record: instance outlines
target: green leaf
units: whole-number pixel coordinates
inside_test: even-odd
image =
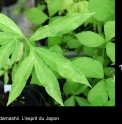
[[[74,96],[69,97],[64,103],[64,106],[75,106],[75,100]]]
[[[41,59],[37,58],[34,63],[35,71],[38,78],[40,82],[45,88],[48,94],[60,104],[63,106],[62,98],[61,97],[59,84],[56,78],[50,69],[45,65]]]
[[[86,99],[81,97],[75,96],[75,98],[77,102],[79,105],[80,106],[91,106],[90,102]]]
[[[25,14],[28,19],[33,23],[39,25],[37,24],[42,24],[44,22],[48,19],[48,16],[43,12],[39,9],[34,7],[32,8],[28,9],[30,10],[25,11]]]
[[[106,86],[110,100],[114,100],[115,102],[115,83],[112,78],[107,78],[109,79],[105,79],[106,85]]]
[[[0,76],[2,76],[5,72],[6,71],[0,70]]]
[[[17,64],[15,63],[12,68],[12,81],[13,83],[13,78],[16,73],[16,72],[18,68]]]
[[[30,41],[38,40],[48,37],[60,36],[62,34],[67,33],[75,29],[85,22],[88,18],[92,16],[95,13],[88,13],[84,14],[78,13],[73,13],[66,16],[62,17],[60,17],[48,25],[41,27],[38,29],[36,31],[30,38]]]
[[[112,71],[115,69],[112,67],[105,67],[104,70],[105,75],[110,77],[111,75],[112,77]]]
[[[58,37],[49,37],[48,40],[48,46],[50,46],[59,45],[62,41],[62,37],[56,36]]]
[[[115,5],[115,1],[113,0],[101,0],[103,1],[99,0],[90,0],[89,3],[89,7],[88,7],[90,12],[94,12],[96,13],[92,16],[97,20],[100,21],[104,21],[108,20],[111,16],[114,16]]]
[[[9,95],[9,99],[7,105],[7,106],[19,96],[26,84],[26,82],[31,73],[33,66],[35,58],[35,57],[31,51],[29,55],[29,56],[24,59],[21,63],[14,76],[13,79],[12,87]]]
[[[49,48],[50,52],[51,51],[62,55],[63,53],[63,52],[60,46],[58,45],[56,45]]]
[[[105,39],[103,37],[96,33],[89,31],[85,31],[81,33],[77,33],[76,36],[82,45],[83,44],[84,46],[91,47],[98,47],[105,43]]]
[[[80,68],[80,71],[81,69],[83,73],[86,77],[97,78],[103,78],[104,75],[103,70],[102,64],[96,60],[93,59],[88,57],[81,57],[77,58],[71,62]]]
[[[63,90],[65,94],[73,94],[73,96],[78,89],[78,86],[79,84],[75,82],[73,82],[69,80],[67,80],[63,86]]]
[[[108,56],[111,60],[111,61],[115,63],[115,43],[108,42],[106,46],[106,52]]]
[[[0,47],[0,61],[1,59],[0,64],[0,68],[2,68],[6,62],[12,52],[14,47],[13,48],[14,44],[14,40],[5,44]]]
[[[77,48],[81,46],[81,42],[80,44],[79,40],[75,39],[70,39],[72,40],[67,41],[67,46],[72,49],[73,48]]]
[[[0,32],[0,45],[6,44],[7,43],[13,41],[13,39],[19,39],[18,35],[12,34],[10,33]]]
[[[19,48],[20,50],[20,45],[21,43],[16,40],[15,40],[13,48],[14,46],[14,48],[12,52],[11,60],[10,61],[10,65],[12,65],[16,60],[18,56]]]
[[[48,9],[48,12],[50,17],[54,15],[57,11],[61,9],[62,1],[63,0],[50,0],[47,5]]]
[[[105,84],[105,82],[106,81],[102,80],[100,81],[89,91],[88,96],[88,100],[91,104],[92,102],[92,105],[98,105],[102,106],[103,105],[108,101],[108,97],[107,90]]]
[[[106,41],[108,41],[115,37],[115,21],[109,21],[105,23],[104,28],[105,35],[106,39]]]
[[[16,24],[9,18],[3,14],[0,13],[0,30],[6,32],[12,33],[16,35],[19,35],[20,37],[24,37],[23,36],[22,32]]]
[[[75,93],[75,95],[78,95],[85,91],[88,86],[86,85],[82,85],[81,87],[80,85],[78,89]]]
[[[32,74],[32,78],[31,79],[30,84],[35,84],[41,86],[42,86],[42,85],[39,80],[37,76],[35,70]]]
[[[9,79],[8,72],[5,72],[4,75],[4,84],[8,84]]]
[[[96,56],[95,60],[99,61],[103,66],[104,59],[103,56]]]
[[[88,55],[89,56],[93,57],[95,53],[95,52],[97,49],[98,48],[91,47],[83,46],[83,49],[84,53]]]
[[[53,53],[50,51],[43,48],[35,48],[35,50],[40,58],[43,59],[47,66],[48,66],[53,70],[54,70],[60,74],[60,76],[65,77],[65,78],[70,80],[74,82],[77,82],[88,85],[89,87],[90,85],[82,72],[78,67],[71,63],[71,61],[70,61],[61,55],[59,54]]]
[[[110,100],[106,102],[104,106],[115,106],[115,101],[114,100]]]

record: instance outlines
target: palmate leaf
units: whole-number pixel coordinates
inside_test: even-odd
[[[16,35],[19,35],[20,37],[24,37],[23,36],[22,32],[16,24],[9,18],[3,14],[0,13],[0,30],[6,32],[12,33]]]
[[[35,58],[35,57],[31,51],[29,55],[29,56],[22,61],[13,78],[13,82],[12,87],[10,92],[8,101],[7,106],[19,96],[23,89],[29,76],[30,76],[33,66]]]
[[[41,59],[37,58],[36,59],[34,63],[35,71],[38,78],[40,82],[45,88],[48,94],[59,103],[63,106],[63,104],[60,92],[59,84],[56,78],[50,69],[45,65]]]
[[[38,40],[48,37],[52,37],[57,36],[62,34],[67,33],[75,29],[85,22],[88,18],[92,16],[95,13],[88,13],[84,14],[80,13],[73,13],[66,16],[62,17],[60,17],[58,18],[48,25],[41,27],[35,31],[35,33],[30,37],[30,41]]]
[[[0,68],[2,68],[6,62],[13,50],[14,46],[14,40],[5,44],[0,47]]]
[[[74,82],[77,82],[88,85],[89,87],[90,85],[89,83],[80,69],[67,59],[61,55],[59,54],[54,53],[44,48],[34,48],[35,51],[41,59],[43,59],[47,66],[48,66],[53,70],[57,72],[63,77],[65,77],[65,78],[70,80]]]

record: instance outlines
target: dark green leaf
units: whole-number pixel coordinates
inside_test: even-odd
[[[64,103],[64,106],[75,106],[75,100],[74,96],[69,97]]]

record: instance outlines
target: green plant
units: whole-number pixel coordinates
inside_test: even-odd
[[[29,38],[25,37],[20,30],[9,18],[2,14],[0,14],[0,46],[1,44],[0,51],[1,55],[0,60],[2,60],[0,64],[1,72],[3,75],[3,69],[9,57],[9,68],[12,69],[12,87],[7,105],[9,105],[22,91],[24,87],[29,76],[32,75],[31,84],[35,83],[41,86],[44,86],[47,92],[54,100],[54,105],[67,106],[76,106],[74,105],[83,106],[115,106],[115,83],[114,78],[115,76],[114,67],[109,67],[109,64],[115,63],[115,45],[114,41],[115,33],[114,6],[114,0],[94,0],[84,1],[86,0],[80,0],[76,1],[70,0],[63,0],[63,2],[60,0],[49,0],[51,1],[46,1],[49,14],[49,17],[43,12],[45,6],[38,5],[37,7],[29,9],[25,13],[28,19],[39,27]],[[76,57],[69,60],[64,57],[63,56],[68,49],[73,49],[79,56]],[[43,39],[48,37],[46,46],[37,47],[35,41]],[[63,87],[63,93],[61,93],[57,79],[61,78],[65,78],[66,80]],[[78,30],[78,33],[75,29],[82,25],[84,26],[83,30]],[[42,27],[42,25],[48,18],[49,20],[48,25]],[[64,12],[64,10],[68,10],[65,14],[66,16],[61,17],[60,14]],[[79,57],[82,51],[86,56],[84,57]],[[57,13],[58,11],[58,16],[53,16]],[[37,18],[42,16],[44,18]],[[55,5],[57,7],[52,7]]]
[[[68,60],[62,56],[58,54],[56,54],[44,48],[39,48],[32,44],[36,40],[42,39],[46,37],[50,37],[59,35],[72,31],[84,22],[91,16],[94,14],[92,13],[83,14],[79,13],[74,13],[63,17],[61,17],[51,23],[50,24],[40,28],[29,38],[26,38],[22,33],[18,27],[14,24],[14,22],[4,15],[0,13],[0,31],[1,29],[0,36],[0,46],[1,44],[0,51],[1,55],[0,60],[1,60],[0,67],[1,69],[3,67],[7,60],[10,56],[11,55],[10,63],[11,67],[16,61],[17,56],[18,58],[18,53],[20,45],[22,42],[24,45],[24,51],[23,58],[22,58],[17,70],[16,71],[15,75],[13,75],[13,80],[12,87],[7,105],[9,104],[20,94],[24,87],[26,83],[26,81],[33,70],[34,69],[39,80],[42,86],[44,86],[46,90],[56,101],[62,105],[63,105],[60,92],[59,85],[56,79],[56,78],[52,72],[51,69],[57,72],[63,77],[70,79],[70,80],[85,84],[89,86],[91,86],[90,85],[81,70],[80,70],[75,66]],[[73,73],[68,74],[69,70]],[[72,76],[76,74],[76,77]],[[24,40],[22,41],[20,43],[20,40]],[[77,23],[74,22],[76,21]]]

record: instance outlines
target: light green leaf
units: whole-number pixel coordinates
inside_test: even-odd
[[[49,12],[50,17],[54,15],[57,11],[61,9],[62,0],[50,0],[47,4],[48,10],[48,14]]]
[[[89,91],[88,96],[88,100],[91,104],[92,102],[92,105],[98,105],[102,106],[103,105],[108,101],[108,97],[107,90],[105,84],[105,82],[106,81],[102,80],[100,81]]]
[[[96,60],[93,59],[89,57],[81,57],[77,58],[71,62],[80,68],[81,71],[82,69],[82,71],[86,77],[97,78],[103,78],[104,74],[102,64]]]
[[[26,82],[31,73],[33,66],[35,58],[35,57],[31,51],[29,55],[29,56],[24,59],[21,63],[14,76],[13,79],[12,87],[9,95],[9,99],[7,105],[7,106],[19,96],[26,84]]]
[[[115,37],[115,21],[109,21],[105,23],[104,28],[105,35],[106,39],[106,41],[108,41]]]
[[[18,35],[13,34],[4,32],[0,32],[0,45],[6,44],[7,43],[13,41],[13,39],[19,39]]]
[[[106,52],[108,56],[111,60],[111,61],[115,63],[115,43],[108,42],[106,46]]]
[[[112,78],[107,78],[109,79],[105,79],[106,85],[106,86],[110,100],[114,100],[115,102],[115,81],[114,83]]]
[[[48,25],[41,27],[38,29],[37,29],[35,33],[31,36],[30,41],[38,40],[48,37],[60,36],[62,34],[67,33],[75,29],[85,22],[88,18],[92,16],[95,13],[88,13],[84,14],[80,13],[73,13],[66,16],[62,17],[60,17]]]
[[[73,82],[69,80],[67,80],[63,86],[63,90],[65,94],[73,94],[73,96],[78,89],[78,86],[79,84],[75,82]]]
[[[111,17],[111,16],[114,17],[115,3],[115,1],[113,0],[101,0],[103,1],[99,0],[90,0],[89,3],[89,7],[88,7],[90,12],[95,12],[95,14],[93,16],[96,20],[101,21],[105,21]]]
[[[2,76],[5,72],[6,71],[0,70],[0,76]]]
[[[50,69],[45,65],[41,59],[37,58],[35,61],[34,65],[36,74],[40,82],[45,88],[48,94],[60,104],[63,106],[62,98],[61,97],[59,84],[56,78]]]
[[[62,55],[63,53],[63,51],[59,45],[56,45],[49,48],[50,52],[51,51]]]
[[[14,63],[18,56],[19,48],[20,50],[20,45],[21,43],[16,40],[15,40],[13,48],[14,46],[14,48],[12,52],[11,60],[10,61],[10,65],[12,65]]]
[[[90,102],[86,99],[81,97],[75,96],[75,98],[77,102],[79,105],[80,106],[91,106]]]
[[[5,72],[4,75],[4,84],[8,84],[9,79],[8,72]]]
[[[23,36],[22,32],[16,24],[9,18],[3,14],[0,13],[0,30],[6,32],[12,33],[16,35],[19,35],[20,37],[24,37]]]
[[[64,103],[64,106],[75,106],[75,100],[74,96],[69,97]]]
[[[82,72],[78,67],[73,64],[67,59],[61,55],[59,54],[53,53],[50,51],[43,48],[35,48],[35,50],[40,58],[43,59],[47,66],[48,66],[53,70],[54,70],[59,73],[62,77],[66,77],[65,78],[70,80],[74,82],[77,82],[88,85],[89,87],[90,85]]]
[[[114,100],[110,100],[106,102],[104,106],[115,106],[115,101]]]
[[[98,47],[105,43],[105,39],[103,37],[96,33],[89,31],[85,31],[81,33],[77,33],[76,36],[82,45],[83,44],[84,46],[91,47]]]
[[[48,19],[48,16],[43,12],[39,9],[34,7],[30,8],[29,10],[25,11],[25,14],[28,19],[33,23],[39,25],[37,24],[42,24],[44,22]]]
[[[2,68],[6,62],[13,50],[14,46],[14,40],[5,44],[0,47],[0,68]]]

